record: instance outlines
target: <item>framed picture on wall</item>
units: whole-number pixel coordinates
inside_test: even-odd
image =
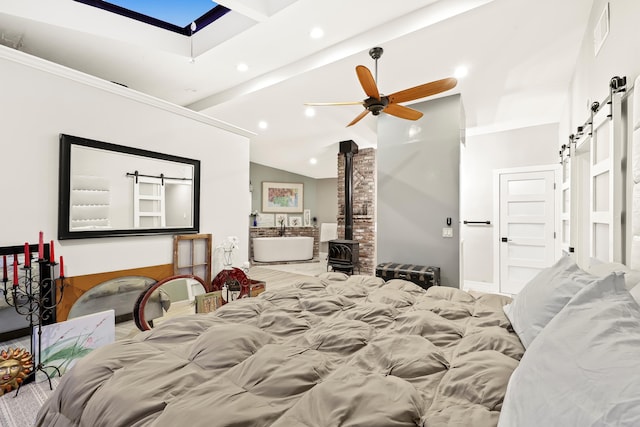
[[[277,227],[286,226],[288,223],[288,218],[287,220],[288,215],[286,214],[276,214],[275,218],[275,226]]]
[[[274,227],[275,225],[275,219],[274,214],[259,213],[256,217],[256,222],[258,227]]]
[[[303,225],[302,217],[300,216],[289,216],[289,226],[292,227],[299,227]]]
[[[311,213],[309,209],[305,209],[304,211],[303,218],[303,224],[306,228],[307,227],[311,226]]]
[[[262,182],[262,212],[303,213],[303,183],[289,183],[267,182]]]

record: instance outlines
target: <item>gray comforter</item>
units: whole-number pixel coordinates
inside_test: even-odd
[[[214,312],[167,320],[155,329],[101,348],[86,356],[64,375],[57,389],[39,411],[36,426],[219,426],[254,426],[293,427],[326,426],[496,426],[509,378],[524,351],[501,308],[509,298],[486,294],[475,296],[453,288],[432,287],[427,291],[407,281],[393,280],[385,283],[380,278],[329,273],[291,286],[230,303]]]

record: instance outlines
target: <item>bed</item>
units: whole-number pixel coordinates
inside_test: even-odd
[[[563,426],[640,426],[640,286],[636,286],[639,275],[619,264],[603,264],[589,272],[579,268],[570,257],[564,257],[532,279],[516,297],[467,292],[438,285],[425,290],[411,282],[332,272],[296,280],[294,284],[230,303],[212,313],[191,315],[167,320],[151,330],[98,349],[82,359],[60,379],[60,384],[38,413],[36,426],[156,426],[270,426],[279,427],[342,426],[488,426],[511,427]]]
[[[235,300],[212,313],[187,316],[161,322],[156,328],[99,349],[85,357],[63,376],[58,387],[40,410],[36,426],[177,426],[187,422],[191,426],[379,426],[452,425],[497,426],[508,380],[525,350],[502,309],[511,299],[501,295],[472,294],[453,288],[435,286],[426,291],[412,282],[330,272],[298,281],[290,286],[264,292],[257,297]]]

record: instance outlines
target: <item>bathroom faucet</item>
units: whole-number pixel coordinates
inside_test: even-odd
[[[279,233],[280,237],[283,237],[285,233],[285,224],[284,220],[280,220],[280,229]]]

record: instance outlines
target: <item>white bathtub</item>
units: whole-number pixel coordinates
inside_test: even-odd
[[[261,237],[253,238],[253,257],[254,261],[261,262],[294,261],[309,260],[313,258],[313,249],[314,237],[294,236],[292,237]]]

